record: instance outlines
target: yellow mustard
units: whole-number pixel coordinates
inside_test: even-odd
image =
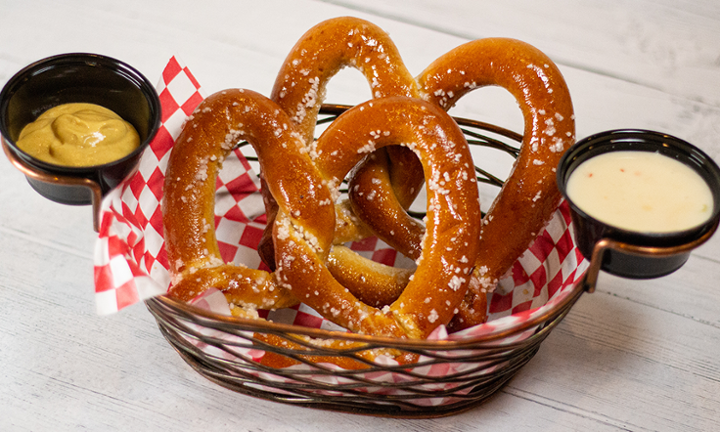
[[[35,158],[52,164],[78,167],[100,165],[122,158],[130,153],[140,145],[140,138],[134,127],[112,111],[99,105],[88,103],[70,103],[54,107],[44,112],[33,122],[24,127],[16,144],[22,150]]]

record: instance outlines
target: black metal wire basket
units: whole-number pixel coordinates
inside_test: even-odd
[[[369,415],[396,417],[438,417],[458,413],[479,404],[499,389],[536,354],[542,342],[565,316],[583,292],[585,286],[579,273],[576,280],[545,306],[510,325],[495,328],[476,336],[441,340],[401,340],[218,315],[164,296],[146,300],[146,305],[157,321],[162,334],[188,364],[203,376],[220,385],[243,394],[293,405]],[[471,144],[503,151],[516,158],[522,136],[497,126],[471,120],[455,118]],[[416,354],[417,363],[401,365],[390,362],[371,362],[361,355],[369,350]],[[322,122],[328,122],[349,107],[339,105],[324,105],[321,113],[327,116]],[[500,187],[503,181],[477,167],[479,182]],[[288,363],[285,367],[269,366],[258,359],[270,357]],[[326,341],[348,341],[347,348],[329,348]],[[267,342],[268,336],[290,343],[293,347]],[[340,367],[349,364],[355,367]]]

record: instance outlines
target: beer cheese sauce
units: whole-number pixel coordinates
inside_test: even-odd
[[[134,127],[112,111],[99,105],[87,103],[70,103],[54,107],[44,112],[33,122],[24,127],[16,144],[20,149],[39,160],[57,165],[79,167],[99,165],[117,160],[129,154],[139,146],[140,138]]]
[[[708,185],[696,171],[681,162],[656,152],[638,151],[617,151],[602,154],[591,158],[580,164],[571,174],[567,184],[567,196],[583,211],[597,220],[619,228],[637,232],[654,233],[674,232],[692,228],[706,221],[712,214],[714,205],[712,193]]]

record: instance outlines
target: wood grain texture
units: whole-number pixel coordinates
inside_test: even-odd
[[[283,431],[343,430],[348,431],[580,431],[720,431],[720,235],[697,250],[682,269],[664,278],[637,282],[602,274],[596,293],[585,295],[542,345],[538,355],[494,397],[471,411],[445,419],[415,420],[381,419],[296,408],[242,396],[212,384],[191,370],[162,338],[152,317],[142,305],[113,316],[97,317],[93,300],[92,255],[95,240],[89,207],[62,206],[40,198],[4,157],[0,161],[0,431],[86,430]],[[612,128],[633,127],[656,129],[688,139],[720,161],[720,4],[711,0],[601,1],[502,2],[405,0],[269,1],[81,1],[52,2],[0,0],[0,40],[11,41],[0,45],[0,86],[24,65],[48,55],[76,51],[97,52],[126,60],[155,82],[170,56],[180,55],[209,93],[228,87],[246,87],[268,95],[283,58],[300,35],[317,22],[334,16],[353,15],[371,20],[389,32],[413,74],[419,74],[434,58],[467,40],[487,36],[513,36],[538,46],[559,64],[574,97],[579,137]],[[483,89],[462,100],[450,113],[496,123],[517,130],[523,125],[516,104],[502,90]],[[354,104],[367,98],[370,92],[359,73],[347,70],[330,83],[328,101]],[[498,160],[492,168],[501,173],[508,165]]]

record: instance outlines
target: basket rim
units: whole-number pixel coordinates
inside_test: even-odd
[[[199,318],[204,321],[234,327],[242,331],[257,331],[269,333],[280,333],[301,335],[321,339],[334,339],[382,345],[391,345],[399,348],[452,350],[453,349],[472,348],[479,344],[495,342],[520,333],[532,328],[553,320],[571,308],[585,291],[587,286],[585,282],[588,272],[586,269],[583,276],[573,284],[572,288],[567,289],[556,298],[556,303],[541,314],[531,319],[525,320],[507,328],[498,329],[479,335],[462,337],[455,339],[441,339],[437,340],[419,339],[403,339],[381,336],[360,334],[347,331],[333,330],[307,327],[291,324],[278,323],[262,319],[256,319],[217,314],[183,301],[174,299],[166,294],[144,300],[149,309],[155,304],[178,311],[195,319]],[[544,305],[532,310],[538,310],[546,306]],[[202,324],[197,321],[193,324]],[[497,347],[508,345],[504,344]]]
[[[264,319],[252,319],[219,314],[202,309],[189,303],[174,299],[167,295],[158,296],[145,300],[146,304],[155,302],[165,306],[202,319],[232,326],[237,326],[239,330],[290,333],[324,339],[340,339],[349,341],[380,344],[391,344],[398,347],[420,349],[457,349],[471,347],[477,344],[497,341],[522,332],[551,320],[562,314],[565,310],[573,305],[585,290],[584,277],[574,283],[573,287],[560,294],[557,303],[538,316],[520,323],[509,328],[492,331],[485,334],[454,339],[431,340],[423,339],[403,339],[381,336],[359,334],[346,331],[333,330],[305,327],[297,325],[272,322]]]

